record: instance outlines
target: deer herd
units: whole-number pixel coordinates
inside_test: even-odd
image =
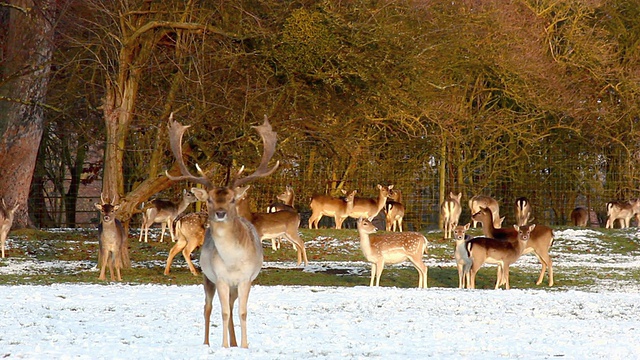
[[[174,257],[181,251],[192,274],[199,275],[191,260],[191,253],[201,247],[199,263],[203,276],[205,295],[205,328],[204,343],[208,345],[212,301],[216,291],[221,306],[223,337],[222,346],[237,346],[233,320],[234,302],[238,301],[242,347],[248,347],[246,320],[248,298],[252,282],[258,276],[263,264],[262,240],[271,240],[273,250],[278,249],[280,239],[288,240],[297,252],[297,265],[309,265],[304,242],[298,232],[302,218],[296,209],[294,189],[289,186],[265,212],[252,212],[249,204],[250,182],[271,175],[280,164],[268,165],[276,150],[276,136],[266,116],[262,125],[254,127],[262,139],[264,147],[260,163],[252,174],[242,177],[243,169],[234,174],[225,186],[216,186],[196,164],[198,176],[193,175],[184,162],[182,152],[182,138],[188,127],[174,121],[171,113],[168,126],[171,151],[180,170],[181,176],[165,175],[173,181],[185,180],[202,186],[183,190],[179,201],[155,200],[141,207],[142,221],[139,242],[147,242],[149,229],[155,223],[161,223],[161,243],[167,227],[174,244],[167,259],[164,274],[169,275]],[[553,266],[549,251],[554,241],[553,230],[546,225],[532,224],[532,208],[527,198],[522,197],[515,200],[515,224],[502,228],[505,217],[500,217],[499,203],[489,196],[477,195],[469,199],[471,221],[464,225],[458,224],[462,211],[462,193],[451,192],[441,204],[440,211],[445,240],[454,240],[453,254],[458,272],[459,288],[475,289],[477,272],[485,264],[497,265],[496,288],[510,288],[509,269],[523,254],[534,253],[542,267],[536,284],[540,285],[548,272],[548,286],[553,286]],[[418,271],[418,288],[427,288],[427,268],[422,258],[428,251],[428,239],[419,232],[403,231],[404,205],[401,192],[392,185],[377,185],[378,197],[370,198],[357,197],[357,191],[343,191],[343,198],[317,194],[311,198],[308,229],[317,229],[322,216],[332,217],[338,230],[348,218],[355,218],[363,257],[371,264],[370,286],[378,286],[385,265],[409,261]],[[94,205],[100,212],[98,264],[100,270],[99,279],[106,280],[106,268],[110,269],[110,279],[121,281],[121,269],[130,265],[127,237],[123,226],[117,218],[118,200],[101,198],[101,202]],[[634,216],[640,221],[640,199],[607,203],[607,228],[613,228],[616,221],[625,229]],[[2,198],[0,205],[0,242],[3,259],[5,255],[5,243],[18,204],[9,207]],[[571,216],[574,226],[588,226],[590,214],[585,207],[573,209]],[[386,232],[375,234],[378,230],[372,221],[381,212],[385,214]],[[207,211],[184,213],[189,205],[198,201],[205,203]],[[481,224],[482,236],[471,237],[467,232]]]

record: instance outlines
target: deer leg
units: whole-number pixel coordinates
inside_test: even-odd
[[[0,233],[0,244],[1,248],[2,258],[5,258],[5,247],[6,239],[7,235],[2,230],[2,233]],[[3,230],[5,229],[1,229]]]
[[[241,348],[248,348],[247,320],[247,307],[249,294],[250,292],[251,283],[252,282],[249,281],[239,284],[238,290],[239,294],[239,314],[241,325]]]
[[[197,270],[193,264],[191,259],[191,255],[197,246],[197,244],[192,242],[193,243],[187,243],[187,245],[182,251],[182,253],[187,263],[192,274],[197,276],[198,275],[198,271]]]
[[[463,265],[459,263],[457,263],[457,267],[459,278],[459,288],[463,288],[464,276],[463,269]]]
[[[402,221],[404,220],[401,218],[397,220],[397,224],[399,229],[399,232],[403,232]]]
[[[376,267],[376,287],[379,287],[380,278],[384,268],[384,261],[381,261]]]
[[[145,213],[143,213],[142,218],[142,222],[140,231],[139,242],[143,241],[142,240],[143,234],[145,233],[146,221],[146,217]]]
[[[234,324],[233,315],[233,310],[235,302],[238,298],[238,287],[230,287],[229,298],[230,309],[229,322],[229,327],[230,347],[237,347],[237,343]]]
[[[99,251],[100,267],[100,271],[99,280],[106,280],[106,266],[108,258],[108,253],[105,254],[105,250],[101,247]]]
[[[176,242],[176,239],[175,234],[173,228],[173,222],[174,218],[170,217],[169,217],[167,221],[167,227],[168,227],[172,242]]]
[[[552,261],[547,251],[540,251],[539,254],[536,250],[534,253],[542,265],[541,272],[537,281],[535,285],[540,285],[542,282],[548,265],[549,273],[549,286],[553,286],[553,276]]]
[[[161,226],[162,230],[160,242],[163,242],[163,238],[165,233],[166,225],[167,225],[166,222],[162,222]]]
[[[118,281],[122,281],[121,276],[121,270],[122,264],[121,255],[119,251],[116,253],[114,253],[114,261],[115,265],[116,277]]]
[[[222,346],[228,349],[229,345],[230,320],[231,314],[230,299],[229,295],[230,291],[229,285],[219,279],[216,285],[219,300],[221,304],[222,327],[223,337]]]
[[[503,269],[503,278],[505,282],[505,289],[508,290],[510,289],[509,270],[509,264],[507,263],[505,263]]]
[[[174,258],[187,244],[187,242],[180,239],[171,249],[169,253],[169,255],[166,262],[166,266],[164,271],[164,275],[169,275],[172,262]]]
[[[371,272],[370,288],[374,286],[374,282],[376,271],[376,263],[372,263]]]
[[[303,259],[306,267],[308,264],[308,260],[305,247],[303,241],[298,234],[296,229],[289,232],[285,234],[285,238],[292,243],[297,252],[297,265],[298,267],[301,263]]]
[[[215,284],[211,281],[203,274],[203,282],[205,293],[204,319],[205,321],[205,333],[204,344],[209,346],[210,317],[212,310],[212,300],[215,294]]]
[[[426,288],[426,267],[422,261],[422,257],[421,254],[416,256],[418,258],[410,257],[409,259],[417,270],[419,274],[419,282],[418,287],[421,288]]]
[[[344,218],[337,216],[335,216],[334,219],[335,219],[335,223],[336,229],[341,229],[342,224],[344,220]]]

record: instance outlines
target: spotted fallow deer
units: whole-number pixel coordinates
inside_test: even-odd
[[[389,197],[386,203],[385,208],[386,231],[403,231],[402,225],[403,219],[405,212],[405,207],[403,203],[402,195],[401,191],[396,189],[392,189],[389,193]]]
[[[308,221],[309,229],[318,229],[318,224],[323,216],[327,216],[334,217],[336,229],[341,229],[342,224],[352,210],[354,205],[354,201],[357,190],[350,191],[345,198],[337,198],[326,195],[313,195],[310,206],[312,213]]]
[[[422,259],[423,254],[427,254],[427,248],[428,242],[424,235],[416,232],[404,232],[386,233],[381,235],[370,237],[370,234],[374,233],[378,230],[369,219],[364,219],[360,218],[357,222],[357,228],[359,233],[361,249],[367,261],[372,264],[370,286],[379,286],[380,278],[385,264],[396,264],[409,260],[417,270],[419,274],[419,279],[418,288],[427,288],[427,268]]]
[[[238,196],[236,189],[250,182],[271,174],[277,169],[279,162],[269,169],[268,163],[274,154],[276,146],[276,135],[265,116],[263,125],[254,127],[263,139],[264,147],[261,162],[253,173],[242,178],[236,177],[226,186],[217,187],[198,169],[200,176],[193,176],[184,162],[182,152],[182,137],[188,127],[173,120],[173,113],[169,120],[169,131],[171,148],[182,176],[173,176],[166,172],[168,178],[175,181],[186,180],[203,185],[205,189],[199,188],[190,189],[198,199],[206,203],[208,211],[208,225],[199,262],[202,270],[205,293],[205,305],[204,309],[205,327],[204,343],[209,346],[210,317],[212,310],[212,301],[216,291],[221,304],[222,326],[222,347],[237,346],[232,313],[235,301],[239,299],[239,315],[241,327],[241,347],[248,348],[247,327],[247,303],[252,282],[258,275],[262,267],[263,259],[262,243],[254,225],[248,220],[238,214],[235,204]]]
[[[470,284],[469,288],[475,289],[475,279],[478,271],[484,263],[498,264],[498,275],[496,281],[495,289],[499,288],[501,284],[505,284],[505,288],[510,290],[509,273],[509,267],[519,259],[527,245],[530,238],[530,233],[535,229],[536,224],[527,226],[520,226],[514,225],[513,229],[516,233],[516,239],[500,240],[488,237],[478,237],[470,239],[467,243],[467,247],[472,261],[472,266],[470,272]]]
[[[5,246],[8,235],[12,226],[15,212],[19,205],[17,201],[13,206],[8,206],[3,198],[0,205],[0,240],[1,252],[2,258],[5,258]]]
[[[191,260],[191,255],[194,250],[202,246],[204,242],[206,230],[209,226],[208,219],[208,213],[204,212],[195,212],[179,215],[174,221],[176,241],[175,245],[171,248],[166,262],[166,266],[164,271],[164,275],[169,275],[171,266],[174,258],[179,252],[181,252],[192,274],[197,275],[199,274]]]
[[[588,225],[589,219],[589,212],[587,208],[585,207],[577,207],[572,210],[572,211],[570,215],[572,222],[573,226],[585,227]]]
[[[549,250],[553,244],[554,237],[552,229],[543,225],[537,225],[532,231],[528,242],[523,254],[527,254],[533,252],[541,263],[542,267],[539,278],[536,283],[538,285],[542,283],[545,274],[548,267],[549,286],[553,286],[554,282],[553,277],[553,271],[552,260],[549,254]],[[483,234],[487,237],[508,241],[508,240],[515,241],[518,235],[516,230],[512,228],[495,228],[491,220],[492,216],[490,208],[481,208],[479,212],[475,213],[472,217],[473,220],[482,222],[482,226]]]
[[[100,271],[99,280],[106,280],[106,267],[108,267],[110,275],[112,281],[116,280],[121,282],[121,269],[129,262],[128,249],[128,245],[126,239],[126,234],[123,226],[120,221],[115,217],[120,205],[116,204],[117,200],[112,202],[106,199],[101,194],[101,203],[94,204],[101,214],[101,222],[98,228],[99,249],[98,260]]]
[[[619,220],[621,228],[626,228],[630,226],[630,221],[635,215],[640,213],[640,199],[634,199],[636,200],[624,201],[615,201],[606,203],[607,213],[607,220],[605,228],[613,228],[616,220]]]
[[[449,196],[441,205],[441,214],[443,223],[444,237],[446,239],[451,239],[453,229],[457,226],[461,212],[461,206],[460,202],[462,194],[454,195],[451,191]]]
[[[499,214],[499,205],[497,201],[490,196],[482,195],[474,195],[469,201],[469,207],[472,215],[478,212],[481,207],[487,208],[487,207],[491,209],[493,216],[493,225],[497,228],[501,227],[501,220]],[[478,221],[472,219],[473,227],[477,228]]]
[[[521,226],[527,225],[529,222],[535,220],[531,217],[531,213],[532,209],[529,200],[525,197],[521,197],[516,200],[515,205],[515,209],[516,225]]]
[[[470,222],[465,225],[459,225],[454,228],[453,234],[456,245],[454,253],[454,257],[455,259],[459,277],[459,288],[469,288],[470,284],[470,272],[472,264],[473,263],[467,248],[467,241],[472,238],[466,233],[470,227]]]
[[[172,225],[175,218],[184,211],[192,203],[196,202],[197,198],[190,192],[185,189],[183,189],[181,200],[176,202],[162,199],[154,199],[149,205],[144,207],[143,212],[143,216],[139,242],[141,241],[144,233],[144,243],[148,242],[148,236],[149,228],[155,223],[161,223],[162,227],[160,242],[163,242],[163,238],[165,233],[165,228],[168,227],[172,241],[175,241],[175,236]]]

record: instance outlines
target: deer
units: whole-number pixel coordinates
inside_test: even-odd
[[[1,252],[2,258],[5,258],[5,246],[7,238],[13,223],[14,217],[15,212],[19,206],[18,201],[12,206],[8,206],[3,198],[1,202],[0,209],[0,242]]]
[[[526,197],[519,197],[515,203],[515,209],[516,225],[521,226],[528,225],[526,224],[535,219],[531,218],[530,220],[531,214],[531,205],[529,201]]]
[[[487,207],[491,209],[493,216],[493,223],[494,227],[499,228],[501,225],[499,213],[499,205],[497,201],[489,196],[483,195],[474,195],[469,201],[469,207],[472,215],[478,212],[481,207],[487,208]],[[477,228],[478,221],[472,220],[473,226],[475,228]]]
[[[318,224],[323,215],[334,217],[336,229],[341,229],[342,224],[354,207],[354,200],[358,190],[350,191],[345,198],[336,198],[326,195],[313,195],[310,206],[312,213],[308,221],[309,229],[318,229]]]
[[[108,267],[110,275],[111,281],[122,281],[121,274],[121,269],[129,262],[128,249],[128,245],[126,239],[127,235],[121,222],[116,217],[117,212],[121,206],[116,201],[112,202],[104,199],[103,194],[101,194],[101,203],[95,203],[95,207],[100,211],[100,224],[98,228],[99,249],[98,256],[98,261],[100,268],[99,280],[106,280],[106,268]]]
[[[195,276],[199,274],[191,260],[191,253],[197,248],[203,245],[206,231],[209,226],[208,219],[208,213],[204,212],[195,212],[179,215],[174,221],[176,241],[175,245],[170,249],[165,268],[164,275],[169,275],[171,266],[174,258],[181,251],[191,273]]]
[[[374,286],[378,287],[385,264],[396,264],[409,260],[417,270],[419,274],[418,288],[427,288],[427,268],[422,259],[423,254],[427,254],[427,250],[428,242],[424,235],[414,232],[388,233],[374,237],[370,237],[370,234],[374,233],[378,230],[372,223],[370,219],[359,218],[357,221],[357,227],[360,238],[360,243],[361,249],[367,261],[372,264],[370,286]]]
[[[462,193],[455,195],[450,191],[449,197],[442,203],[441,208],[441,215],[443,220],[444,238],[447,239],[451,239],[453,229],[457,226],[461,212],[461,207],[460,202]]]
[[[394,189],[389,192],[389,196],[387,201],[385,205],[385,215],[386,231],[396,231],[403,232],[402,223],[405,212],[405,207],[402,202],[402,194],[400,190]]]
[[[543,225],[537,225],[532,231],[528,242],[523,254],[527,254],[533,252],[541,263],[542,267],[538,280],[535,285],[540,285],[548,268],[549,286],[553,286],[554,282],[553,277],[553,273],[552,260],[549,254],[549,250],[553,244],[554,237],[552,229]],[[472,217],[473,220],[482,222],[482,228],[484,236],[506,241],[514,241],[517,237],[517,230],[510,228],[495,228],[491,220],[492,216],[491,209],[487,208],[481,208],[479,212],[475,213]]]
[[[148,236],[149,228],[155,223],[162,223],[162,231],[160,241],[162,243],[165,232],[165,228],[168,227],[172,241],[175,242],[175,236],[172,225],[175,218],[180,214],[185,211],[190,204],[196,202],[197,198],[190,192],[184,189],[180,200],[176,202],[162,199],[156,199],[148,206],[144,207],[143,212],[142,226],[139,239],[140,243],[144,233],[144,243],[148,242]]]
[[[459,277],[459,288],[470,288],[470,272],[472,264],[473,263],[467,248],[467,241],[472,238],[465,232],[469,230],[471,224],[467,223],[465,226],[459,225],[454,228],[453,233],[454,239],[456,244],[454,254]]]
[[[249,201],[247,197],[247,193],[250,185],[248,185],[243,188],[236,188],[237,195],[236,206],[238,214],[249,220],[254,225],[261,240],[272,240],[282,236],[293,244],[297,252],[297,266],[299,266],[303,259],[305,266],[309,265],[304,242],[298,233],[300,222],[300,216],[297,212],[285,210],[278,211],[270,213],[257,213],[251,212]]]
[[[498,274],[495,287],[496,290],[504,283],[507,290],[510,289],[509,274],[509,267],[518,260],[527,246],[531,236],[531,232],[536,228],[535,224],[524,226],[513,225],[513,229],[517,234],[515,239],[503,240],[487,237],[476,237],[471,239],[467,242],[467,246],[472,262],[470,273],[470,284],[469,288],[475,289],[475,280],[478,270],[486,263],[498,264]]]
[[[281,202],[277,202],[270,204],[267,208],[267,213],[272,213],[278,211],[285,210],[297,212],[294,206],[295,197],[295,193],[292,186],[287,185],[284,192],[280,194],[275,198]]]
[[[614,224],[616,220],[619,220],[621,228],[626,228],[630,226],[630,221],[636,214],[640,213],[640,199],[634,199],[636,200],[624,201],[614,201],[606,203],[607,213],[607,219],[606,223],[605,228],[614,228]]]
[[[393,189],[393,185],[385,186],[379,184],[375,187],[378,189],[378,198],[363,198],[355,197],[354,202],[353,209],[349,212],[348,216],[357,219],[361,217],[364,218],[368,218],[372,219],[376,217],[381,210],[385,207],[389,193]]]
[[[205,302],[204,311],[205,325],[204,344],[209,346],[210,319],[213,297],[217,291],[221,307],[222,323],[222,346],[226,348],[237,344],[233,322],[233,308],[235,301],[239,298],[239,314],[241,329],[241,348],[248,348],[247,327],[247,306],[251,285],[261,270],[263,262],[263,254],[261,240],[255,227],[251,222],[238,214],[235,203],[239,194],[235,190],[252,181],[271,175],[279,167],[279,162],[270,168],[268,164],[275,152],[277,137],[265,115],[263,124],[254,127],[262,138],[263,150],[261,161],[253,173],[243,177],[235,176],[224,186],[215,186],[197,166],[199,176],[192,175],[184,162],[182,151],[182,138],[189,125],[185,126],[173,120],[173,112],[169,118],[169,137],[172,153],[180,170],[181,176],[172,176],[165,170],[165,175],[172,181],[187,180],[204,186],[204,188],[192,188],[191,192],[201,201],[205,202],[208,210],[208,225],[199,261],[203,275],[203,284],[205,292]]]
[[[572,222],[573,226],[584,227],[588,226],[589,218],[589,211],[584,207],[577,207],[572,210],[570,215]]]

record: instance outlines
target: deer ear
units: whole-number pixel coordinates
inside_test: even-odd
[[[96,203],[94,204],[95,206],[98,210],[102,210],[102,204]]]
[[[201,201],[206,202],[208,199],[208,194],[207,190],[199,188],[194,188],[191,188],[191,192],[195,195],[198,200]]]

